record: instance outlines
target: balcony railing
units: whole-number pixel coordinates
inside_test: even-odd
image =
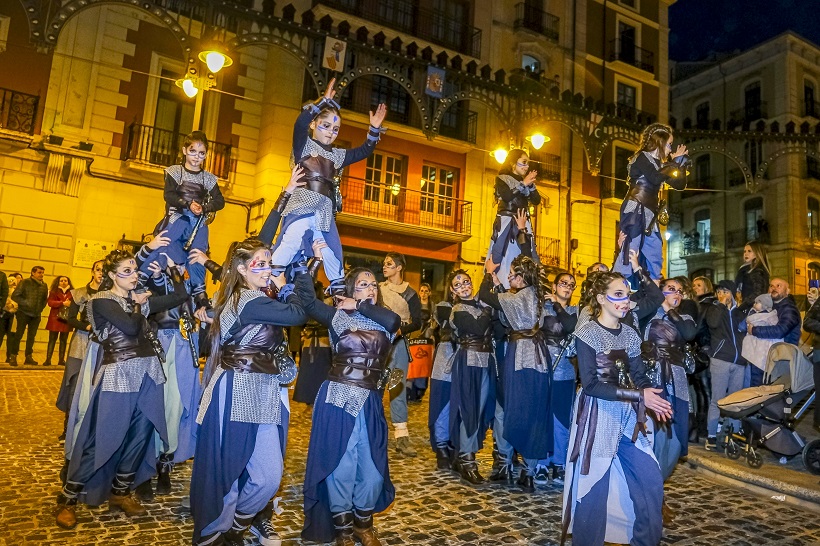
[[[654,53],[650,51],[637,46],[631,41],[627,41],[620,39],[614,39],[609,41],[609,51],[610,49],[609,61],[620,61],[634,66],[651,73],[654,73]]]
[[[734,125],[748,123],[761,119],[768,118],[768,110],[766,101],[762,101],[757,103],[749,104],[741,108],[735,110],[730,113],[729,123]]]
[[[611,113],[612,114],[619,118],[636,123],[645,124],[653,123],[657,117],[652,114],[640,110],[631,105],[616,102],[616,103],[610,105]]]
[[[750,241],[755,240],[766,245],[770,243],[770,235],[768,231],[760,233],[755,226],[754,227],[731,230],[727,232],[727,248],[740,248],[746,245]]]
[[[560,181],[561,173],[561,157],[557,155],[531,150],[530,157],[530,161],[532,168],[538,172],[538,179],[554,182]]]
[[[708,231],[704,234],[695,231],[691,233],[685,233],[683,237],[682,247],[680,253],[681,257],[707,253],[711,252],[712,246],[711,234]]]
[[[534,6],[522,2],[516,5],[516,18],[514,24],[515,29],[524,28],[528,29],[543,35],[555,41],[559,40],[559,17],[553,15]]]
[[[472,206],[471,202],[430,192],[409,189],[399,185],[390,186],[354,177],[345,177],[340,187],[343,199],[343,213],[400,223],[410,226],[417,226],[470,236]]]
[[[438,132],[443,136],[448,137],[468,142],[472,144],[476,144],[477,130],[478,113],[474,111],[467,111],[459,114],[456,126],[446,125],[442,123]]]
[[[4,88],[0,88],[0,128],[32,135],[34,130],[37,111],[39,100],[39,96],[24,93]]]
[[[378,24],[438,45],[449,48],[473,57],[481,57],[481,30],[471,26],[462,20],[457,20],[440,11],[421,8],[411,2],[404,0],[313,0],[313,6],[322,5],[372,21]]]
[[[122,160],[127,160],[161,166],[169,166],[176,163],[180,163],[182,159],[181,152],[185,135],[178,133],[145,125],[133,123],[128,128],[126,145],[123,149]],[[221,179],[227,179],[231,173],[235,169],[235,165],[231,158],[232,145],[211,141],[209,145],[204,168]]]
[[[560,240],[558,239],[544,236],[535,236],[535,242],[536,248],[541,262],[546,266],[558,268],[560,265],[561,258],[560,247]]]

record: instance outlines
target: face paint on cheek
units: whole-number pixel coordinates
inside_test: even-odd
[[[132,276],[134,272],[132,271],[130,272],[117,272],[116,275],[117,277],[122,279],[126,279]]]

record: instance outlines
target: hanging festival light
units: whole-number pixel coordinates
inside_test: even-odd
[[[532,145],[535,150],[539,150],[545,143],[551,141],[550,137],[546,136],[539,132],[538,132],[525,138],[532,144]]]
[[[210,71],[215,74],[219,72],[224,67],[230,66],[234,63],[231,58],[217,49],[216,48],[203,51],[198,54],[199,60],[205,63]]]
[[[185,78],[176,80],[175,84],[182,89],[185,94],[190,98],[195,97],[199,91],[194,82],[191,78],[187,77]]]

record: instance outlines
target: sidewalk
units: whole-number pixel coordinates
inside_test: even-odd
[[[0,350],[0,370],[42,370],[46,371],[51,370],[57,370],[62,371],[64,367],[58,365],[58,355],[59,351],[55,349],[51,366],[44,366],[42,365],[46,359],[45,347],[42,351],[38,351],[39,347],[35,344],[35,349],[33,355],[34,360],[38,362],[38,366],[28,365],[24,365],[25,357],[23,349],[21,346],[21,354],[18,354],[17,359],[18,367],[13,367],[5,362],[5,344]]]
[[[698,444],[689,444],[689,454],[685,464],[696,470],[746,484],[759,493],[768,495],[777,500],[805,506],[820,511],[820,476],[811,474],[803,464],[802,453],[788,459],[781,463],[779,457],[764,447],[755,449],[763,459],[763,465],[756,469],[749,466],[746,461],[745,453],[741,452],[740,458],[733,460],[728,458],[724,452],[706,451],[704,447],[704,439]],[[811,412],[807,412],[798,424],[797,431],[807,443],[820,437],[811,426]]]

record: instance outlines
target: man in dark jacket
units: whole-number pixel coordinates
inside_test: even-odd
[[[794,299],[790,294],[790,288],[788,282],[784,279],[775,277],[770,280],[769,290],[773,303],[773,310],[777,312],[777,324],[769,326],[755,326],[750,329],[749,334],[762,339],[782,339],[787,343],[798,345],[801,337],[801,316]],[[751,374],[748,386],[758,386],[762,383],[763,371],[754,366],[750,367]]]
[[[41,314],[47,303],[48,293],[48,287],[43,280],[45,269],[40,266],[34,266],[31,271],[31,277],[22,281],[13,292],[12,298],[18,305],[17,316],[17,329],[10,348],[10,365],[17,365],[16,358],[19,351],[19,346],[26,328],[28,327],[25,352],[25,364],[34,365],[38,364],[33,358],[33,350],[36,333],[41,319]]]
[[[707,439],[705,447],[708,451],[715,449],[720,414],[717,402],[724,397],[743,388],[746,361],[741,356],[742,342],[745,329],[745,315],[735,302],[734,295],[738,287],[732,280],[723,280],[718,283],[716,290],[717,301],[707,306],[705,310],[705,321],[709,329],[710,347],[706,350],[710,356],[711,388],[712,398],[709,407],[707,421]]]

